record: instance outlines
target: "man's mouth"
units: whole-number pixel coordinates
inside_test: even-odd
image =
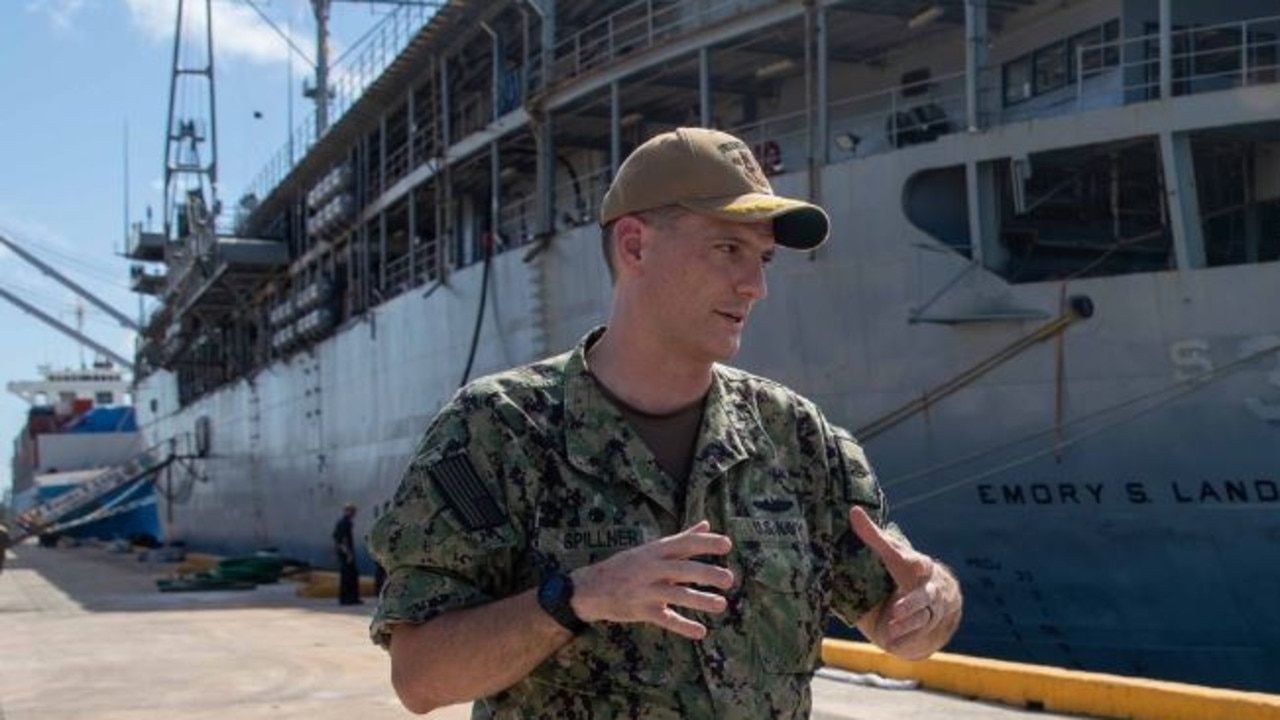
[[[745,320],[745,314],[722,311],[718,311],[718,314],[732,321],[736,324],[742,324]]]

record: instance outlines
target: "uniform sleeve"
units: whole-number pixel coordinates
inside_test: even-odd
[[[832,609],[846,624],[853,625],[868,611],[889,597],[895,589],[894,582],[876,554],[862,543],[849,526],[848,513],[852,506],[861,506],[875,522],[904,543],[906,539],[896,525],[889,521],[887,501],[862,448],[846,430],[828,425],[828,454],[834,501],[832,505],[832,526],[844,528],[837,536],[834,591]]]
[[[463,390],[434,420],[401,479],[390,509],[373,525],[369,550],[386,572],[386,580],[371,626],[372,641],[386,648],[393,626],[402,623],[423,623],[449,610],[485,603],[509,595],[518,541],[514,526],[507,514],[503,487],[504,453],[511,452],[503,424],[497,423],[489,401]]]

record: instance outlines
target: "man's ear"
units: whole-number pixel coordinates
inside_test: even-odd
[[[625,215],[616,221],[613,234],[615,259],[619,268],[630,268],[638,264],[643,257],[646,245],[645,234],[645,224],[638,218],[632,215]]]

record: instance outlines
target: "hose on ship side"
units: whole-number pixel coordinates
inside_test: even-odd
[[[480,294],[480,300],[474,325],[473,334],[466,364],[462,378],[459,384],[460,388],[466,385],[469,380],[478,346],[486,306],[487,292],[492,262],[494,238],[493,233],[486,233],[482,239],[482,245],[485,253]]]

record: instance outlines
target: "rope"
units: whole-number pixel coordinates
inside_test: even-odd
[[[1072,300],[1058,317],[941,384],[923,393],[917,398],[856,429],[853,433],[854,437],[864,443],[904,421],[924,411],[937,402],[970,384],[982,376],[1026,350],[1064,331],[1073,323],[1091,316],[1093,307],[1086,297]]]

